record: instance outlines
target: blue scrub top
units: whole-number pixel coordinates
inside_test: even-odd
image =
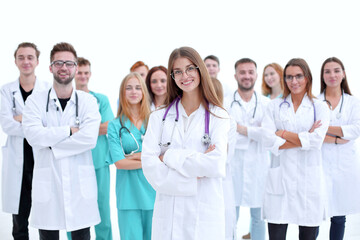
[[[92,153],[93,161],[95,169],[98,169],[106,166],[109,165],[110,159],[110,155],[108,142],[107,135],[102,135],[98,137],[97,143],[94,149],[92,149]],[[97,100],[101,117],[101,123],[108,121],[114,120],[114,116],[108,99],[105,95],[99,93],[95,93],[91,91],[89,93],[93,95]]]
[[[283,94],[280,94],[274,99],[278,98],[282,98],[283,96]],[[266,97],[270,98],[270,94],[269,93]]]
[[[145,210],[151,210],[154,208],[155,196],[155,191],[147,181],[143,173],[142,169],[129,170],[117,169],[116,184],[117,208],[120,210],[138,209]],[[140,130],[133,125],[130,120],[123,118],[123,124],[133,134],[134,138],[123,128],[121,132],[121,139],[125,154],[128,154],[137,148],[135,140],[139,143],[139,147],[138,153],[142,151],[142,137],[145,133],[145,129],[143,124]],[[108,128],[108,136],[111,158],[111,163],[114,163],[125,158],[125,157],[121,148],[119,133],[121,125],[118,117],[109,123]]]

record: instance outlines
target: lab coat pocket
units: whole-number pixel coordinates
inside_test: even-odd
[[[32,190],[32,198],[34,202],[40,203],[44,203],[48,202],[51,198],[52,192],[51,177],[50,173],[51,169],[49,168],[41,168],[39,169],[34,169],[33,177]]]
[[[224,217],[223,214],[225,210],[224,210],[223,206],[222,206],[218,204],[212,204],[203,202],[199,202],[198,209],[199,207],[199,214],[198,214],[200,223],[201,222],[216,222],[220,220]]]
[[[95,171],[93,166],[79,166],[79,173],[80,189],[82,196],[87,199],[96,198],[97,196],[97,185],[96,180]]]
[[[277,168],[270,168],[268,174],[266,186],[266,192],[270,194],[277,195],[283,195],[284,193],[284,188],[282,179],[281,168],[279,167],[275,167]]]

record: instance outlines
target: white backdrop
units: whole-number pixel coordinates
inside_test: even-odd
[[[255,0],[251,1],[235,0],[224,1],[204,0],[193,1],[149,0],[128,1],[112,0],[97,1],[91,0],[65,0],[61,1],[37,0],[30,1],[19,0],[15,1],[0,1],[0,67],[1,71],[0,86],[18,78],[18,70],[14,63],[13,53],[19,43],[25,41],[34,42],[41,52],[40,61],[36,74],[39,79],[51,82],[52,78],[48,69],[50,51],[55,43],[65,41],[73,44],[79,55],[91,60],[93,73],[90,84],[90,89],[107,95],[111,102],[114,113],[116,113],[116,101],[121,80],[129,71],[130,66],[140,59],[150,67],[157,65],[167,66],[167,60],[172,50],[181,46],[190,46],[196,49],[202,57],[213,54],[219,57],[221,71],[218,78],[235,89],[236,85],[233,77],[235,61],[243,57],[250,57],[258,63],[258,81],[255,89],[260,89],[263,66],[271,62],[277,62],[284,66],[289,59],[296,57],[304,58],[310,66],[314,77],[313,91],[316,96],[319,92],[320,65],[327,57],[336,56],[343,61],[353,95],[360,96],[360,91],[357,71],[360,65],[359,30],[360,17],[356,1],[319,0],[315,1],[305,0],[301,1],[281,0],[265,1]],[[0,145],[5,143],[5,135],[0,129]],[[0,237],[4,234],[0,230]]]

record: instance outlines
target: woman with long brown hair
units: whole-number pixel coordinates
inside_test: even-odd
[[[146,83],[149,94],[151,98],[151,109],[152,111],[159,108],[160,107],[164,104],[166,98],[167,92],[167,69],[163,66],[156,66],[152,68],[151,68],[148,73],[146,79]]]
[[[359,202],[360,194],[360,168],[359,157],[357,153],[355,140],[360,136],[360,103],[358,99],[351,95],[343,63],[337,57],[332,57],[325,60],[321,68],[321,92],[319,99],[328,103],[330,110],[330,125],[327,132],[322,149],[323,157],[323,167],[326,179],[328,193],[329,215],[331,217],[330,236],[330,240],[340,240],[344,239],[346,215],[360,213],[360,206]]]
[[[223,109],[205,65],[199,54],[193,49],[189,47],[181,47],[172,52],[169,59],[167,76],[168,84],[167,91],[168,93],[164,108],[152,113],[149,120],[148,129],[144,139],[142,158],[144,174],[157,193],[154,210],[152,239],[185,239],[189,240],[198,239],[217,240],[225,238],[224,202],[223,198],[222,179],[225,175],[225,170],[227,146],[227,138],[230,125],[228,113]]]
[[[129,73],[123,80],[121,84],[119,96],[120,102],[116,118],[108,124],[108,133],[109,147],[112,160],[117,168],[116,183],[116,191],[118,215],[118,222],[120,234],[122,240],[151,240],[151,228],[154,202],[155,198],[155,191],[146,180],[142,170],[141,162],[142,140],[145,133],[150,112],[149,103],[149,97],[145,82],[141,76],[137,73]]]
[[[326,216],[326,198],[322,169],[322,160],[321,147],[329,125],[329,112],[326,104],[322,101],[314,98],[312,94],[312,76],[309,66],[304,59],[295,58],[290,60],[284,68],[284,93],[283,98],[276,98],[270,102],[262,122],[264,130],[263,145],[272,152],[271,165],[266,182],[263,209],[263,216],[268,222],[269,240],[285,240],[288,224],[295,224],[299,226],[299,240],[315,240],[318,234],[319,226]]]

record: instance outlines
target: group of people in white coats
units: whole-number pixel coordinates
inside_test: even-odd
[[[249,207],[251,215],[250,236],[252,240],[265,239],[267,222],[269,239],[286,239],[287,224],[299,224],[299,239],[316,239],[319,232],[319,226],[327,217],[331,217],[330,239],[343,239],[346,215],[360,212],[356,194],[360,191],[359,161],[354,142],[360,134],[360,102],[351,94],[342,62],[336,58],[327,58],[321,69],[321,94],[316,98],[312,93],[312,75],[309,67],[303,59],[291,59],[283,69],[276,62],[265,66],[263,73],[262,95],[254,90],[257,74],[257,63],[250,58],[242,58],[235,63],[235,79],[239,88],[225,102],[222,85],[207,67],[218,60],[213,57],[202,59],[197,51],[189,47],[176,48],[170,55],[167,69],[160,65],[150,69],[140,61],[123,80],[120,87],[118,111],[114,119],[107,97],[89,90],[88,84],[91,74],[90,61],[78,57],[73,46],[67,43],[55,44],[50,55],[50,70],[54,78],[52,86],[36,80],[35,71],[40,53],[33,43],[21,43],[15,51],[15,62],[21,74],[17,81],[4,85],[1,90],[1,126],[9,138],[3,150],[2,195],[3,210],[13,214],[13,239],[28,239],[28,219],[31,207],[32,214],[31,225],[39,230],[40,239],[59,239],[59,230],[67,230],[69,239],[90,239],[90,226],[95,226],[96,237],[100,239],[112,239],[109,199],[109,164],[116,165],[116,199],[121,240],[154,239],[215,239],[236,239],[236,225],[240,206]],[[75,77],[76,90],[71,84]]]

